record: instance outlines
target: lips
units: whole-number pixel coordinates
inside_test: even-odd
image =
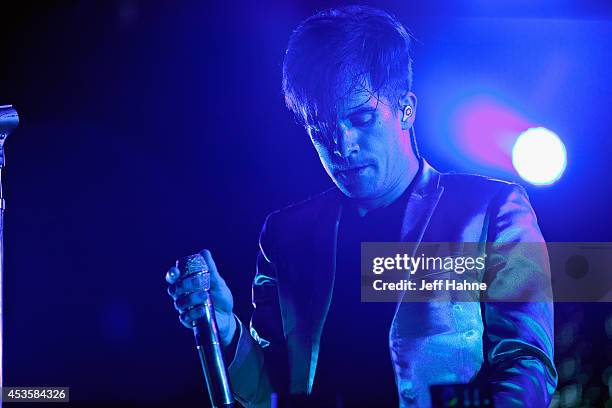
[[[363,174],[363,172],[371,165],[362,165],[358,166],[353,166],[346,168],[338,169],[337,171],[338,175],[342,176],[343,177],[354,177]]]

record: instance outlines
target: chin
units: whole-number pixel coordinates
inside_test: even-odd
[[[335,183],[340,190],[349,198],[363,199],[376,196],[376,190],[369,185],[360,183],[349,184]]]

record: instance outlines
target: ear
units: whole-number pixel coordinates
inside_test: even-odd
[[[399,99],[400,109],[400,118],[402,129],[406,130],[410,129],[413,125],[416,116],[417,100],[417,96],[411,91],[409,91]],[[404,110],[406,106],[410,106],[412,109],[412,113],[406,118],[404,118]]]

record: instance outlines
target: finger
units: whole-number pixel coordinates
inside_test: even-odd
[[[211,289],[214,290],[219,282],[223,281],[223,280],[218,271],[215,263],[212,257],[211,252],[207,249],[203,249],[200,253],[204,259],[208,267],[209,271],[211,275]]]
[[[180,271],[175,265],[168,270],[165,277],[166,281],[170,284],[174,284],[180,277]]]
[[[205,307],[195,307],[181,314],[179,319],[184,326],[188,328],[192,328],[197,320],[200,319],[206,315]]]
[[[210,285],[209,280],[209,275],[204,273],[199,273],[190,275],[178,280],[175,284],[168,286],[168,294],[176,300],[180,296],[187,293],[207,290]]]
[[[194,292],[192,293],[186,294],[178,297],[174,303],[175,308],[181,313],[185,313],[186,311],[194,307],[203,305],[210,296],[205,292]]]

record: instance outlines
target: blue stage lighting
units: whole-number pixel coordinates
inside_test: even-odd
[[[564,144],[554,132],[542,127],[531,128],[521,133],[514,144],[512,151],[512,162],[515,169],[522,178],[532,184],[537,185],[548,185],[553,183],[559,179],[563,173],[566,167],[566,150]]]

